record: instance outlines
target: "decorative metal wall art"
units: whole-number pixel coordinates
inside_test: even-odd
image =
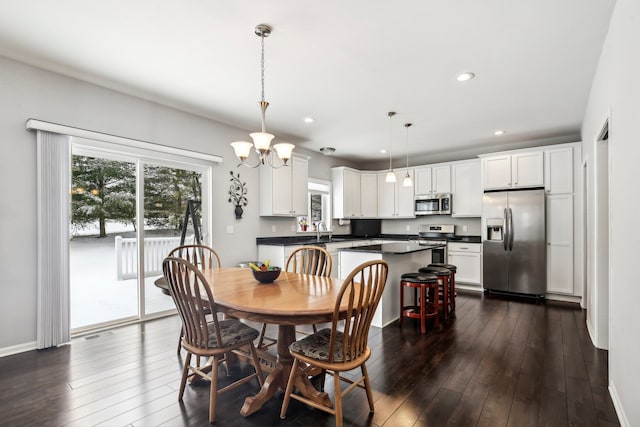
[[[236,206],[234,211],[236,220],[242,218],[243,211],[242,207],[247,205],[248,201],[246,195],[247,193],[246,182],[242,182],[240,179],[240,174],[234,177],[234,172],[230,171],[231,178],[230,181],[231,183],[228,194],[229,194],[229,203],[232,203]]]

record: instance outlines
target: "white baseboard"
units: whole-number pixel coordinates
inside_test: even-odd
[[[615,385],[610,380],[608,389],[617,415],[620,423],[621,427],[632,427],[625,413],[619,398]]]
[[[549,293],[545,293],[545,298],[548,300],[552,300],[580,304],[582,299],[582,298],[578,296],[566,295]]]
[[[481,293],[484,291],[481,285],[477,284],[471,284],[461,283],[457,281],[456,280],[455,286],[457,291],[458,289],[472,291],[476,292]]]
[[[24,352],[34,350],[37,348],[37,341],[32,341],[34,342],[30,342],[13,346],[2,348],[0,348],[0,357],[3,357]]]

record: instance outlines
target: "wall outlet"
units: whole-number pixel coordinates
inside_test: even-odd
[[[276,226],[274,225],[272,225],[271,230],[274,234],[276,231]]]
[[[466,225],[463,225],[462,227],[462,231],[465,232],[467,232],[468,228]]]
[[[234,232],[234,226],[232,225],[227,225],[226,229],[226,233],[229,234],[233,234]]]
[[[406,227],[406,231],[409,231],[407,232],[411,231],[411,229],[410,225],[407,225]]]

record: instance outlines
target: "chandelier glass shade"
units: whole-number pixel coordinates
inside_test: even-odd
[[[241,161],[241,165],[250,166],[245,162],[254,148],[259,158],[258,164],[250,167],[256,167],[267,164],[275,168],[283,166],[287,166],[288,160],[292,157],[292,152],[295,146],[289,143],[280,143],[270,146],[274,136],[266,132],[265,119],[266,110],[269,105],[264,96],[264,38],[271,34],[272,28],[265,24],[260,24],[255,27],[255,34],[261,38],[261,80],[262,96],[259,104],[261,109],[261,132],[250,133],[253,143],[245,141],[235,141],[230,144],[234,150],[236,157]],[[281,161],[280,165],[272,161],[275,156],[279,157]]]

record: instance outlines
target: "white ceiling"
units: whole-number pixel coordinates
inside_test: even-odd
[[[1,0],[0,5],[0,55],[156,101],[254,131],[260,128],[260,39],[254,33],[255,24],[266,23],[273,27],[273,34],[265,40],[266,72],[267,128],[279,141],[288,140],[315,151],[324,146],[336,147],[335,155],[358,161],[384,160],[378,150],[389,147],[389,110],[397,111],[392,128],[394,159],[404,165],[406,145],[405,121],[414,123],[409,135],[411,163],[434,156],[454,157],[545,142],[568,142],[577,139],[592,81],[615,0],[466,0],[450,1],[416,0],[397,1],[365,0],[338,1],[276,0],[121,0],[99,1],[75,0]],[[463,84],[456,81],[457,73],[472,70],[478,77]],[[492,133],[501,128],[508,133],[498,138]],[[317,120],[311,125],[303,123],[305,115]]]

